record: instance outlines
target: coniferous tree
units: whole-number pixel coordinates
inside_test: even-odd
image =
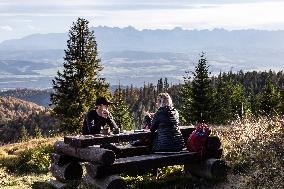
[[[28,141],[30,138],[30,136],[25,126],[23,125],[20,130],[20,137],[19,137],[21,141]]]
[[[231,93],[232,87],[230,82],[228,82],[224,81],[222,74],[220,73],[215,87],[214,100],[214,111],[212,111],[212,114],[214,123],[223,124],[227,121],[231,119],[232,117],[231,112],[232,114],[231,105]]]
[[[203,121],[208,122],[212,121],[211,120],[211,111],[213,96],[213,92],[210,83],[208,68],[207,61],[205,57],[205,53],[202,53],[199,60],[197,65],[193,74],[194,77],[192,82],[191,93],[191,100],[192,98],[191,105],[192,117],[192,121],[203,122]]]
[[[100,63],[100,59],[98,57],[97,46],[93,31],[90,31],[87,20],[78,17],[78,20],[74,23],[69,32],[69,38],[67,42],[67,49],[65,50],[65,54],[63,66],[64,68],[62,72],[58,71],[57,75],[53,81],[53,92],[51,95],[51,100],[54,114],[60,123],[60,129],[65,132],[75,132],[80,130],[83,120],[85,112],[91,107],[92,107],[96,98],[97,97],[108,92],[108,84],[105,83],[103,78],[99,78],[99,73],[103,68]]]
[[[186,124],[191,122],[192,120],[192,108],[191,110],[192,104],[192,95],[191,82],[190,80],[191,78],[189,74],[191,72],[187,71],[186,70],[186,75],[182,78],[184,78],[184,84],[181,89],[181,91],[179,95],[180,96],[179,100],[181,101],[179,109],[181,110],[180,113],[180,120],[182,124]]]
[[[248,101],[246,96],[245,95],[244,87],[239,82],[231,87],[232,88],[231,95],[230,99],[232,116],[235,116],[232,118],[238,118],[242,119],[246,110],[247,110],[248,105]]]
[[[274,84],[272,83],[271,78],[272,77],[269,77],[267,82],[264,87],[263,91],[259,94],[260,106],[260,112],[266,115],[271,115],[275,113],[277,113],[277,109],[279,104],[279,92]]]
[[[167,92],[170,86],[168,82],[168,79],[166,77],[164,80],[164,91]]]
[[[34,137],[37,138],[41,138],[42,137],[42,133],[40,128],[37,126],[34,128]]]
[[[164,92],[164,87],[163,80],[161,77],[158,81],[157,86],[157,93],[161,93]]]
[[[123,93],[123,91],[119,84],[119,88],[114,92],[113,99],[114,104],[112,108],[112,114],[116,123],[117,123],[118,127],[124,130],[129,130],[134,129],[133,127],[134,125],[133,120],[129,112],[129,109],[126,104],[125,101]]]
[[[279,104],[280,102],[279,107],[279,113],[280,111],[281,115],[284,115],[284,87],[282,87],[279,93],[280,93],[280,97],[279,102],[280,100]]]

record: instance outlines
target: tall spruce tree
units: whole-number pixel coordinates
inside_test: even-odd
[[[281,115],[284,115],[284,88],[283,85],[279,92],[279,96],[280,94],[279,98],[280,102],[279,107],[279,111]]]
[[[223,124],[225,123],[232,118],[231,102],[231,98],[232,88],[231,82],[225,81],[221,73],[220,74],[216,82],[214,93],[214,110],[212,113],[214,123]],[[224,74],[223,74],[224,76],[226,75]]]
[[[164,87],[163,80],[161,77],[158,81],[157,86],[157,93],[161,93],[164,92]]]
[[[248,109],[248,99],[245,94],[245,90],[243,85],[239,83],[237,83],[231,87],[231,98],[230,96],[231,109],[230,107],[233,116],[235,117],[233,118],[238,118],[242,119],[245,113]]]
[[[168,82],[168,79],[166,77],[164,80],[164,91],[167,92],[170,86]]]
[[[54,115],[60,121],[60,129],[65,132],[71,133],[80,131],[85,113],[90,107],[92,107],[97,96],[107,93],[109,86],[105,83],[104,79],[99,77],[99,73],[103,68],[100,63],[100,59],[98,57],[97,46],[93,31],[90,31],[88,25],[88,21],[82,18],[78,18],[76,22],[72,26],[69,32],[69,38],[67,42],[67,49],[65,50],[65,54],[63,66],[64,68],[62,72],[58,71],[57,75],[53,81],[53,92],[51,95],[51,101]]]
[[[192,108],[191,110],[192,104],[192,93],[191,83],[190,79],[191,79],[189,71],[185,71],[186,75],[183,77],[184,81],[184,83],[180,91],[180,93],[178,96],[181,98],[178,98],[178,101],[181,101],[179,108],[181,110],[180,113],[180,120],[181,124],[187,124],[191,122],[192,120]]]
[[[195,72],[193,74],[194,77],[192,83],[191,93],[191,97],[192,101],[191,102],[192,120],[194,121],[201,122],[205,121],[206,122],[210,122],[211,120],[211,106],[213,98],[213,93],[212,88],[210,84],[209,74],[208,70],[209,66],[207,64],[207,60],[205,57],[205,53],[202,53],[198,62],[198,64],[195,68]]]
[[[278,90],[274,84],[272,83],[271,76],[269,76],[262,92],[259,94],[260,108],[261,113],[266,115],[270,115],[274,114],[278,112],[278,108],[280,100],[280,95]]]
[[[129,108],[127,106],[125,102],[125,97],[123,93],[123,91],[119,85],[118,89],[114,92],[113,99],[114,104],[112,108],[112,114],[116,123],[117,123],[118,127],[125,130],[129,130],[134,129],[134,123],[132,118],[129,112]]]

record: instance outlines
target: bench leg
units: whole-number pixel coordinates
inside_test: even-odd
[[[195,176],[201,177],[209,179],[218,180],[226,177],[228,169],[228,167],[224,161],[220,159],[217,159],[211,158],[198,163],[196,163],[188,164],[184,165],[184,170],[185,174],[189,174],[189,173]]]
[[[120,176],[116,175],[110,175],[99,179],[95,178],[95,179],[90,176],[91,175],[86,174],[83,180],[85,184],[92,186],[92,185],[98,188],[99,189],[127,189],[127,186],[125,182]]]
[[[48,181],[48,184],[52,186],[54,188],[58,189],[62,189],[66,187],[66,183],[63,183],[57,180],[51,179],[53,180]]]
[[[79,180],[82,178],[83,172],[82,166],[81,166],[79,162],[70,162],[63,165],[58,165],[54,163],[51,164],[51,172],[54,177],[58,180],[62,182],[66,182],[72,180]]]

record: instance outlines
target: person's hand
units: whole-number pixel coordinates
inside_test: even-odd
[[[146,112],[144,112],[144,116],[146,116],[153,117],[154,113]]]
[[[148,116],[151,117],[150,113],[145,111],[144,114],[144,116]]]
[[[109,117],[110,112],[106,109],[103,109],[102,112],[102,117],[106,118]]]

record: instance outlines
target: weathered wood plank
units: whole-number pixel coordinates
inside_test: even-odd
[[[84,135],[70,136],[66,136],[64,137],[64,141],[65,143],[75,147],[81,147],[83,148],[89,146],[102,144],[107,143],[116,143],[123,142],[132,141],[140,139],[144,137],[150,137],[151,135],[152,134],[148,131],[146,131],[144,132],[135,133],[131,132],[115,135],[96,136],[88,135]]]
[[[99,178],[93,178],[87,174],[86,174],[83,179],[83,180],[85,184],[91,186],[89,185],[94,186],[99,189],[127,189],[127,186],[125,182],[120,176],[116,175],[110,175],[103,178],[97,179]]]
[[[191,163],[196,163],[200,161],[200,154],[195,152],[182,152],[184,153],[162,154],[154,154],[137,156],[124,158],[120,158],[115,160],[114,164],[106,166],[107,165],[102,165],[91,163],[86,163],[86,169],[88,174],[94,177],[102,177],[106,175],[118,174],[122,173],[130,175],[136,175],[145,173],[152,169],[173,165],[181,165]]]
[[[220,137],[214,136],[210,136],[207,138],[206,145],[206,149],[211,151],[218,150],[221,146],[221,142],[219,138]]]
[[[228,171],[228,167],[226,164],[226,162],[220,159],[216,159],[212,158],[204,161],[202,161],[198,163],[193,163],[185,164],[185,168],[184,168],[186,173],[191,173],[191,174],[196,176],[215,180],[222,179],[225,177],[226,177]]]
[[[91,161],[98,162],[104,164],[111,164],[113,163],[115,159],[115,155],[113,151],[106,149],[94,146],[90,146],[85,148],[79,148],[73,147],[67,144],[66,144],[62,141],[58,141],[54,143],[55,151],[58,153],[62,153],[62,154],[74,157],[87,161]]]
[[[207,159],[211,158],[220,159],[222,157],[223,149],[219,149],[215,150],[207,150],[205,154],[204,155],[203,159]]]
[[[116,158],[130,157],[135,156],[150,154],[152,149],[151,148],[150,146],[133,146],[129,144],[127,145],[120,146],[116,146],[112,144],[102,144],[101,147],[102,148],[108,149],[114,151]]]
[[[82,166],[77,162],[70,162],[61,166],[58,165],[53,163],[51,165],[51,172],[54,177],[58,180],[62,182],[66,182],[72,180],[78,180],[82,178],[83,172]]]
[[[132,131],[129,131],[125,133],[123,133],[112,135],[103,135],[99,134],[95,135],[86,135],[66,136],[64,137],[64,141],[65,143],[75,147],[79,147],[83,148],[89,146],[102,144],[107,143],[115,143],[133,141],[138,140],[144,138],[150,138],[151,136],[151,132],[146,130],[143,132],[138,132],[136,133]],[[190,126],[181,126],[180,129],[182,133],[184,138],[187,139],[189,135],[194,129],[194,127]]]

